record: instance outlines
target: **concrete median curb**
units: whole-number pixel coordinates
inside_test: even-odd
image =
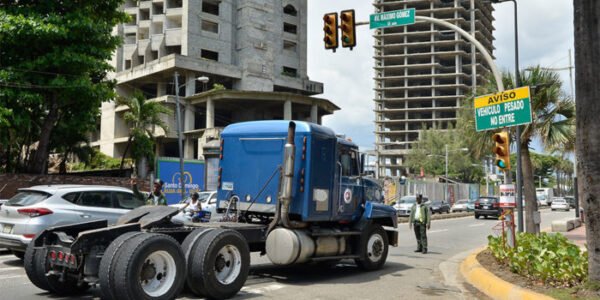
[[[514,285],[499,278],[480,265],[476,257],[480,252],[484,251],[487,247],[478,249],[468,256],[460,265],[460,271],[467,282],[492,299],[502,300],[507,299],[521,299],[552,300],[554,298]]]
[[[436,214],[432,215],[432,219],[430,220],[438,220],[451,219],[458,218],[471,217],[473,216],[473,212],[460,212],[460,213],[440,214]],[[398,223],[407,223],[409,218],[407,217],[398,217]]]

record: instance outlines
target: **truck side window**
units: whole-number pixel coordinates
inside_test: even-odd
[[[356,152],[349,149],[340,149],[340,155],[339,159],[342,166],[342,176],[358,176],[358,163],[357,156]]]

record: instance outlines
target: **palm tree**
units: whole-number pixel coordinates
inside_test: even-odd
[[[141,91],[135,90],[132,97],[118,97],[115,101],[117,105],[127,106],[128,110],[124,115],[124,120],[130,125],[128,140],[121,161],[120,169],[123,169],[124,161],[128,151],[132,144],[138,143],[138,148],[148,145],[148,138],[151,142],[153,135],[153,129],[157,126],[166,131],[168,130],[166,123],[160,118],[165,114],[171,114],[170,110],[158,102],[147,101]],[[137,165],[142,157],[133,157]],[[148,150],[136,151],[138,155],[145,152],[151,151],[151,149]],[[153,147],[153,145],[148,146]]]
[[[520,72],[522,85],[534,87],[531,97],[531,101],[533,116],[533,122],[523,128],[521,138],[521,156],[523,175],[524,197],[526,204],[526,232],[536,232],[540,230],[533,222],[533,215],[537,209],[532,159],[529,149],[529,144],[533,138],[540,138],[545,149],[549,150],[573,148],[575,138],[575,103],[561,92],[561,82],[557,73],[549,71],[538,66],[533,68],[526,68],[531,72]],[[457,125],[472,152],[473,158],[479,158],[491,153],[493,143],[491,137],[494,132],[475,132],[473,105],[473,98],[467,98],[459,114]],[[486,83],[478,88],[477,95],[484,95],[498,92],[492,76]],[[513,77],[505,72],[502,79],[505,87],[509,89],[514,88]]]
[[[521,72],[521,81],[523,86],[535,87],[531,97],[531,102],[533,117],[533,122],[523,127],[521,138],[521,155],[523,178],[524,197],[526,202],[526,231],[532,233],[539,233],[539,227],[534,224],[533,214],[537,209],[533,169],[529,147],[531,140],[536,137],[540,138],[545,150],[566,149],[572,148],[575,141],[575,103],[561,91],[562,83],[557,73],[536,66],[527,70],[531,72]]]
[[[586,235],[588,250],[588,277],[591,284],[596,287],[600,286],[600,159],[600,118],[600,107],[598,103],[600,96],[600,56],[598,52],[600,48],[600,32],[598,28],[598,20],[600,16],[600,7],[596,0],[579,0],[573,1],[574,9],[576,85],[577,105],[577,143],[576,148],[577,152],[578,172],[577,178],[581,178],[579,197],[583,206],[586,217]]]

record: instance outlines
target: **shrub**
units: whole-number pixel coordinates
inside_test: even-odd
[[[553,286],[562,287],[568,287],[575,286],[587,281],[588,272],[588,255],[586,251],[582,252],[579,247],[569,242],[567,238],[560,234],[552,234],[542,233],[538,235],[527,233],[519,233],[517,236],[517,248],[504,247],[502,243],[502,237],[488,236],[489,245],[488,246],[494,256],[499,262],[508,266],[512,272],[519,274],[533,280],[540,281]]]

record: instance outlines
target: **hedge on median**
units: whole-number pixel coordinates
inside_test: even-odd
[[[508,266],[512,272],[522,275],[534,281],[541,281],[545,284],[557,287],[571,287],[579,285],[587,281],[588,273],[588,255],[587,251],[581,251],[579,247],[569,242],[568,239],[559,233],[553,234],[549,234],[544,232],[538,235],[527,233],[518,233],[516,238],[517,248],[511,248],[503,245],[501,236],[496,237],[492,236],[488,236],[489,248],[494,256],[500,263]]]

